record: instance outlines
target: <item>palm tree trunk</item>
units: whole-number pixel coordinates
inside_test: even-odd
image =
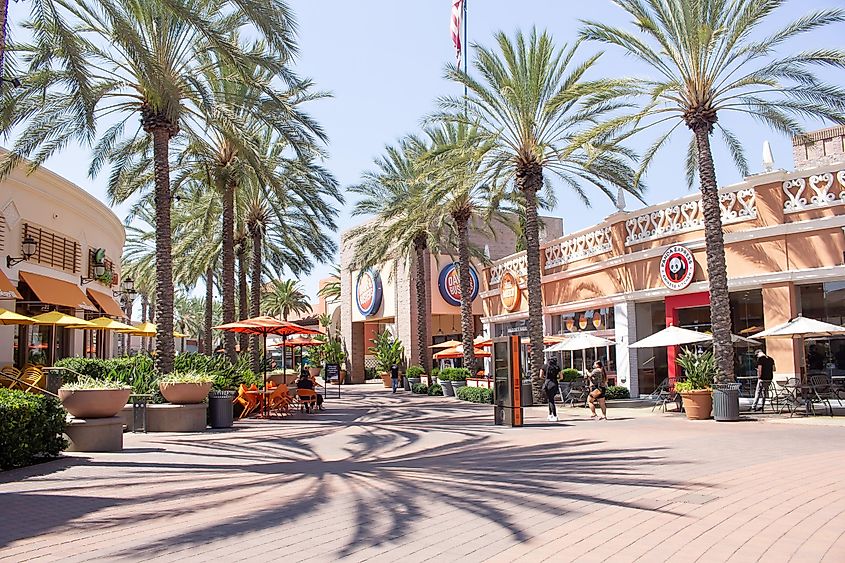
[[[244,319],[249,318],[248,299],[248,291],[245,251],[238,252],[239,293],[239,305],[238,310],[240,319]],[[245,334],[239,334],[239,344],[241,353],[245,353],[249,345],[249,335]]]
[[[721,211],[714,163],[710,145],[709,128],[702,126],[694,130],[696,140],[704,222],[708,276],[709,280],[711,323],[713,338],[714,354],[717,364],[717,382],[734,382],[734,353],[731,338],[731,317],[723,233],[721,219]]]
[[[464,366],[473,376],[476,372],[476,362],[473,343],[474,335],[474,321],[472,313],[471,296],[472,292],[469,251],[469,238],[468,227],[470,214],[463,211],[452,215],[458,231],[459,279],[461,292],[460,309]]]
[[[235,279],[234,230],[234,199],[235,185],[231,182],[227,182],[223,185],[222,210],[222,293],[223,323],[231,323],[235,321]],[[228,331],[224,331],[224,345],[227,357],[234,363],[238,358],[235,350],[236,340],[235,333]]]
[[[214,274],[213,267],[209,266],[206,271],[205,279],[206,283],[205,308],[204,329],[205,352],[210,355],[213,353],[213,337],[212,333],[213,317],[213,280]]]
[[[252,236],[252,257],[251,316],[256,317],[260,315],[260,300],[262,269],[262,235],[260,229],[254,229]],[[253,372],[258,372],[260,366],[259,362],[260,358],[259,353],[259,338],[257,335],[252,337],[251,354],[251,363]]]
[[[539,230],[537,207],[537,192],[541,189],[543,181],[542,168],[538,163],[517,168],[515,181],[518,188],[525,196],[525,235],[527,266],[527,283],[529,314],[528,323],[529,339],[531,348],[529,358],[529,371],[531,375],[532,391],[535,403],[542,403],[543,397],[540,370],[543,364],[543,331],[542,289],[540,267]]]
[[[158,328],[156,338],[156,347],[157,351],[155,362],[158,373],[165,374],[173,371],[175,351],[173,332],[174,289],[172,272],[171,209],[171,199],[169,169],[169,140],[172,132],[164,125],[152,128],[154,166],[156,225],[156,288],[155,303]]]
[[[418,352],[417,362],[424,369],[426,373],[430,372],[428,346],[429,341],[427,332],[428,320],[427,294],[426,255],[427,241],[425,236],[421,235],[414,239],[414,245],[416,260],[416,277],[415,275],[417,308]]]

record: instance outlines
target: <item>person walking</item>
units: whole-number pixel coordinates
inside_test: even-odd
[[[392,393],[396,393],[398,387],[399,379],[399,366],[396,364],[392,364],[390,368],[391,381],[392,385]]]
[[[765,401],[768,397],[768,393],[773,377],[775,367],[775,363],[773,359],[764,353],[762,349],[758,349],[756,353],[757,361],[757,382],[752,409],[753,413],[758,411],[757,404],[762,397],[762,403],[759,411],[762,412],[765,406]]]
[[[593,365],[593,369],[588,376],[590,389],[588,397],[588,402],[591,413],[591,419],[595,420],[597,417],[595,406],[596,401],[598,401],[602,414],[597,420],[607,420],[606,398],[607,386],[607,374],[601,361],[596,361]]]
[[[543,389],[548,400],[549,413],[547,420],[553,422],[558,421],[555,401],[555,397],[559,392],[558,376],[560,371],[556,357],[551,357],[548,361],[542,368],[542,372],[545,378]]]

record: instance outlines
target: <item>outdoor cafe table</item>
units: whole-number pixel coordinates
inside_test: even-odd
[[[264,399],[276,392],[276,388],[271,389],[267,389],[249,390],[246,393],[250,395]],[[265,407],[264,402],[262,399],[261,406],[259,416],[261,418],[270,418],[269,413],[265,414]],[[290,390],[288,393],[290,394]]]
[[[788,399],[797,409],[790,409],[790,416],[792,416],[803,401],[806,415],[815,415],[815,410],[812,404],[812,398],[813,390],[811,385],[807,383],[799,382],[792,378],[785,382],[779,382],[779,385],[788,391]],[[779,412],[783,412],[782,406]]]

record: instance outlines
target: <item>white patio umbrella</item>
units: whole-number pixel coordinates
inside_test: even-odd
[[[807,370],[806,357],[803,353],[803,343],[804,339],[821,338],[832,336],[840,336],[845,334],[845,327],[840,326],[809,318],[799,316],[791,320],[759,333],[755,335],[755,338],[800,338],[802,342],[801,346],[802,352],[801,356],[805,374]]]
[[[632,348],[657,348],[697,343],[704,342],[712,340],[712,335],[683,328],[670,325],[664,329],[628,346]]]
[[[544,351],[549,352],[570,351],[574,352],[580,350],[582,353],[582,362],[586,370],[586,349],[602,348],[615,343],[611,340],[593,335],[587,332],[569,335],[562,341],[549,347]]]

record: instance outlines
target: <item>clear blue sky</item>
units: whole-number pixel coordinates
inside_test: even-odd
[[[299,73],[315,80],[318,87],[332,92],[335,98],[312,105],[311,112],[324,126],[331,138],[329,167],[344,187],[356,182],[386,144],[419,129],[421,120],[434,109],[437,96],[460,93],[456,86],[443,79],[444,64],[455,60],[449,32],[450,0],[377,1],[373,0],[289,0],[299,21],[301,53],[296,65]],[[488,45],[496,30],[510,32],[535,26],[549,30],[559,44],[575,39],[581,17],[629,26],[621,11],[608,0],[574,1],[565,0],[468,0],[469,41]],[[647,202],[658,203],[687,193],[682,164],[688,138],[683,132],[653,165],[648,178]],[[742,140],[753,172],[759,171],[763,140],[771,140],[777,167],[792,169],[791,141],[756,122],[725,115],[723,119]],[[562,189],[558,190],[559,203],[555,215],[563,216],[568,233],[598,222],[613,211],[613,206],[598,193],[589,209]],[[87,179],[87,153],[71,148],[49,162],[47,166],[104,199],[105,177]],[[788,45],[790,51],[843,43],[845,25],[840,24]],[[792,0],[771,23],[786,22],[815,9],[842,5],[842,0]],[[639,69],[617,51],[608,50],[599,66],[606,75],[635,75]],[[717,146],[716,161],[719,183],[725,185],[741,179],[724,150]],[[320,266],[303,282],[310,295],[316,294],[316,280],[329,274],[331,265]],[[349,217],[352,201],[348,201],[338,223],[345,229],[353,224]],[[655,138],[647,134],[631,146],[641,151]],[[25,2],[9,5],[13,16],[29,9]],[[597,46],[588,46],[584,53],[596,50]],[[835,81],[843,85],[842,72]],[[629,208],[637,204],[628,198]]]

